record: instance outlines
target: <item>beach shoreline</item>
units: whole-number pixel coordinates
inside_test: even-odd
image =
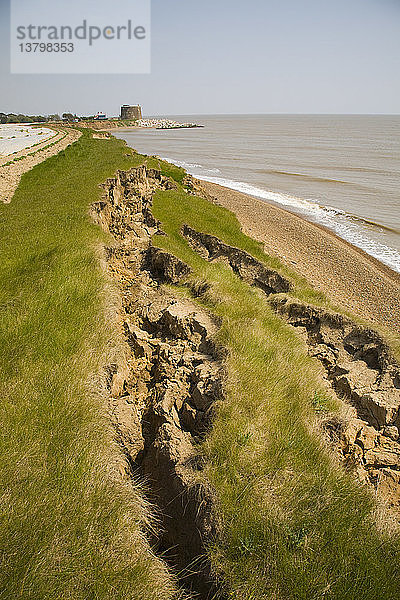
[[[191,118],[205,125],[205,129],[193,130],[185,135],[171,131],[160,135],[153,128],[147,131],[137,128],[113,131],[115,136],[125,140],[128,145],[149,156],[156,155],[184,169],[194,177],[224,186],[258,198],[326,227],[351,244],[360,248],[400,274],[400,215],[398,211],[398,194],[399,168],[398,157],[400,122],[395,118],[384,120],[377,117],[348,117],[248,115],[237,116],[199,115]],[[373,152],[376,146],[382,147],[382,153]],[[176,115],[175,120],[185,120]]]
[[[289,211],[245,193],[236,191],[215,183],[197,179],[202,188],[211,196],[216,203],[234,212],[246,234],[262,243],[267,253],[275,255],[289,267],[305,278],[337,304],[361,318],[383,326],[396,334],[400,333],[400,274],[359,248],[348,242],[326,227],[308,220]]]

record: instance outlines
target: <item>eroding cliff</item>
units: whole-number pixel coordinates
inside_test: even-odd
[[[350,416],[344,420],[334,417],[326,419],[323,425],[331,440],[339,450],[346,465],[355,468],[361,480],[371,485],[399,517],[400,513],[400,445],[399,440],[400,418],[400,367],[386,344],[379,334],[372,330],[361,327],[346,317],[285,299],[275,297],[272,301],[273,308],[291,325],[302,331],[311,355],[317,359],[324,368],[326,380],[338,397],[350,405]]]
[[[197,231],[184,224],[182,234],[188,241],[192,248],[208,261],[224,261],[244,281],[263,290],[277,314],[302,333],[310,355],[319,360],[324,369],[326,383],[340,400],[344,400],[351,408],[345,417],[330,416],[322,421],[322,425],[335,451],[339,453],[346,467],[355,470],[360,480],[371,486],[396,516],[400,517],[400,367],[394,358],[388,346],[377,332],[360,326],[344,316],[293,301],[280,293],[289,291],[292,284],[276,272],[268,269],[253,257],[240,249],[229,246],[214,236]]]
[[[105,183],[103,198],[93,206],[93,217],[115,240],[106,250],[107,265],[121,295],[120,327],[125,346],[125,360],[109,367],[110,409],[118,443],[126,459],[126,472],[130,478],[140,473],[147,481],[148,497],[158,508],[161,524],[159,531],[153,532],[151,542],[179,574],[185,587],[205,598],[220,589],[217,576],[212,570],[206,549],[221,535],[215,493],[199,474],[206,464],[198,446],[212,425],[215,410],[224,399],[224,350],[214,342],[220,323],[193,301],[173,293],[173,287],[161,285],[187,282],[193,296],[200,296],[211,288],[207,281],[197,285],[186,281],[192,270],[181,259],[151,245],[152,235],[162,232],[150,209],[155,190],[170,190],[177,187],[174,181],[143,165],[126,172],[119,172]],[[180,232],[192,248],[207,261],[222,261],[245,282],[262,290],[276,313],[303,336],[309,352],[323,367],[326,385],[351,408],[346,418],[329,415],[321,418],[321,425],[332,450],[339,454],[345,467],[354,470],[362,481],[375,490],[391,509],[400,514],[400,446],[399,441],[400,369],[382,338],[372,330],[364,329],[345,317],[293,301],[286,294],[292,290],[291,282],[243,250],[228,245],[218,238],[184,225]]]
[[[214,406],[223,399],[223,351],[215,345],[213,338],[219,327],[218,322],[188,300],[175,297],[161,286],[161,282],[177,283],[190,272],[189,267],[174,256],[151,245],[151,238],[160,228],[151,213],[151,198],[156,189],[171,189],[176,185],[158,171],[142,166],[125,173],[121,172],[104,184],[104,198],[93,207],[95,218],[114,238],[116,244],[107,249],[106,257],[109,270],[121,291],[122,303],[120,319],[127,350],[125,363],[114,366],[110,379],[110,405],[118,443],[126,457],[131,476],[140,473],[147,482],[149,498],[158,508],[162,525],[151,541],[180,575],[184,585],[205,597],[218,587],[206,555],[206,547],[219,533],[212,488],[198,481],[197,472],[205,466],[196,446],[211,425]]]

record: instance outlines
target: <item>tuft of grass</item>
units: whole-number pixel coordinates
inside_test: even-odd
[[[158,158],[154,156],[146,157],[146,164],[151,168],[159,169],[163,175],[169,177],[181,185],[186,175],[186,171],[182,168],[167,162]]]
[[[215,235],[226,243],[243,249],[268,266],[290,277],[294,284],[291,296],[305,302],[330,307],[329,301],[316,291],[304,280],[293,275],[275,258],[266,255],[259,244],[243,234],[235,216],[227,210],[198,197],[187,194],[180,188],[174,191],[158,191],[154,197],[153,214],[160,220],[164,234],[154,238],[155,244],[177,256],[191,267],[193,273],[179,289],[194,292],[194,300],[221,319],[223,323],[217,338],[228,351],[227,366],[226,397],[218,406],[213,427],[200,449],[207,459],[207,467],[199,477],[207,477],[215,488],[223,535],[208,550],[214,569],[225,577],[227,597],[256,600],[279,598],[287,600],[377,600],[392,600],[400,596],[398,570],[399,536],[380,531],[375,521],[375,501],[371,493],[359,484],[333,460],[313,425],[316,415],[335,408],[334,398],[328,398],[320,382],[319,367],[308,355],[302,338],[273,312],[264,296],[238,278],[225,263],[209,263],[198,255],[181,235],[181,226],[186,223],[197,230]],[[203,295],[198,295],[199,282],[208,282]]]
[[[330,399],[326,397],[326,395],[319,393],[321,392],[315,391],[311,401],[312,406],[315,411],[315,412],[320,414],[329,412],[330,408]]]
[[[0,207],[0,489],[1,509],[0,532],[0,599],[69,600],[168,600],[178,597],[175,584],[163,565],[152,553],[143,536],[143,529],[150,524],[151,513],[143,498],[141,485],[121,481],[114,467],[113,434],[95,375],[103,367],[111,333],[105,310],[106,278],[100,267],[98,247],[106,238],[90,220],[88,206],[100,196],[99,185],[119,169],[128,169],[142,162],[144,157],[126,154],[126,145],[115,139],[104,144],[84,131],[80,140],[24,175],[11,203]]]

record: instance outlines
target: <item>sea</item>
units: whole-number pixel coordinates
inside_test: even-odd
[[[395,271],[400,272],[400,116],[336,115],[202,115],[182,116],[176,115],[168,118],[184,122],[188,121],[203,125],[203,128],[159,130],[155,129],[121,130],[114,134],[142,153],[158,156],[184,168],[199,179],[216,183],[274,204],[330,229],[339,236],[368,253]]]

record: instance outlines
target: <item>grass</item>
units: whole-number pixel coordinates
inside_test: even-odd
[[[372,496],[336,464],[325,448],[315,427],[316,415],[335,409],[335,400],[327,397],[321,385],[316,364],[309,358],[299,336],[273,313],[263,295],[243,282],[223,263],[208,263],[192,250],[180,234],[181,226],[186,223],[198,230],[216,235],[227,243],[244,249],[269,266],[289,274],[276,259],[266,256],[258,244],[243,234],[235,217],[232,213],[201,198],[190,196],[181,187],[176,191],[156,192],[152,213],[161,221],[165,235],[155,237],[154,243],[184,260],[192,269],[191,282],[209,281],[211,289],[199,302],[223,320],[219,341],[228,349],[226,399],[219,406],[214,424],[201,449],[207,458],[207,467],[204,474],[215,487],[224,535],[209,551],[215,570],[223,574],[227,587],[227,597],[249,600],[273,599],[296,600],[334,599],[339,600],[392,600],[400,596],[400,583],[398,578],[399,538],[385,531],[383,524],[376,524],[375,502]],[[329,302],[301,279],[291,276],[295,287],[291,295],[303,301],[329,307]],[[187,288],[181,286],[180,293],[187,294]]]
[[[174,583],[163,564],[153,556],[142,535],[150,519],[150,511],[143,500],[141,486],[119,480],[112,465],[116,462],[110,426],[105,414],[105,399],[92,390],[99,387],[94,375],[105,365],[111,333],[106,317],[105,276],[100,267],[98,249],[102,234],[89,220],[89,205],[100,197],[99,185],[119,168],[127,169],[143,161],[141,157],[128,156],[124,142],[95,140],[84,130],[82,138],[70,147],[39,165],[24,175],[10,205],[0,205],[0,396],[0,486],[1,510],[0,533],[0,598],[9,600],[19,598],[41,600],[136,599],[165,600],[177,597]]]

